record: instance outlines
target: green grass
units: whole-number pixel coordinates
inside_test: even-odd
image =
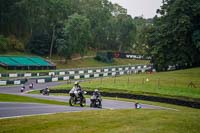
[[[41,90],[35,90],[28,92],[28,94],[41,94],[40,91]]]
[[[0,67],[0,72],[3,73],[7,72],[7,70],[2,67]]]
[[[95,67],[111,66],[120,65],[136,64],[147,64],[150,62],[146,60],[141,60],[125,59],[114,59],[114,62],[112,63],[108,63],[100,62],[96,60],[93,58],[86,58],[84,59],[74,60],[70,60],[65,64],[58,62],[57,61],[57,65],[56,63],[58,69],[69,68],[80,68]]]
[[[15,95],[9,94],[0,94],[0,102],[22,102],[37,103],[49,104],[64,105],[68,105],[68,104],[67,102],[63,102],[51,100],[47,100],[43,99],[35,98],[24,96]]]
[[[164,72],[149,74],[137,74],[122,76],[110,78],[105,78],[93,80],[89,82],[85,82],[81,83],[81,84],[83,88],[92,90],[96,88],[100,88],[101,91],[116,92],[124,92],[136,94],[154,95],[156,96],[175,97],[177,98],[191,100],[200,101],[200,68],[194,68],[192,69],[180,70],[178,71]],[[72,83],[67,85],[62,85],[54,87],[53,89],[66,89],[66,88],[70,89],[72,87]],[[196,88],[188,86],[191,81],[195,84]]]
[[[137,110],[133,109],[125,110],[108,110],[92,111],[88,111],[69,113],[60,113],[52,115],[45,116],[45,115],[19,118],[9,119],[4,119],[0,120],[0,129],[1,127],[0,133],[4,133],[4,132],[8,133],[12,132],[19,133],[27,132],[32,133],[47,133],[45,132],[52,133],[93,133],[91,132],[100,133],[156,133],[178,133],[176,132],[183,133],[198,133],[200,129],[200,110],[172,105],[167,106],[172,107],[177,109],[180,111],[168,110],[157,110],[141,109]]]

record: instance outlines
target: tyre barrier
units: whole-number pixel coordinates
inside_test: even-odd
[[[175,98],[169,98],[156,96],[142,95],[132,94],[124,93],[106,92],[102,91],[101,94],[102,96],[109,97],[114,97],[123,98],[139,100],[143,100],[157,102],[172,104],[177,105],[189,107],[200,109],[200,102],[196,101],[192,101],[179,99]],[[63,90],[55,89],[57,90],[51,90],[50,88],[50,93],[69,93],[70,90],[69,89]],[[87,95],[92,95],[93,91],[89,90],[86,89],[87,93]]]

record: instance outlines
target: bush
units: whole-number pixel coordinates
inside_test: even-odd
[[[49,46],[51,42],[51,40],[50,35],[46,32],[38,31],[40,32],[33,32],[33,33],[27,45],[27,48],[25,48],[31,52],[31,53],[36,54],[41,56],[48,55],[49,53]]]
[[[112,56],[110,56],[108,52],[97,52],[95,59],[99,61],[106,62],[104,63],[109,63],[113,62],[113,60]]]
[[[8,49],[8,39],[6,38],[2,35],[0,35],[0,53],[5,53]]]
[[[9,36],[9,46],[10,50],[18,51],[23,52],[24,50],[24,44],[18,40],[15,36]]]

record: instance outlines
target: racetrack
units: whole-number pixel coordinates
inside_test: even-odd
[[[74,112],[88,110],[95,110],[95,108],[91,108],[73,107],[68,106],[52,105],[44,104],[30,103],[26,103],[8,102],[0,102],[0,119],[3,118],[15,117],[22,116],[27,116],[41,114],[49,114],[63,112]]]
[[[7,102],[0,102],[0,118],[16,117],[30,115],[45,114],[63,112],[72,112],[76,111],[93,110],[97,110],[96,108],[84,107],[72,107],[68,106],[52,105],[45,104],[29,103],[25,103]],[[20,93],[20,90],[21,86],[8,86],[10,87],[5,86],[1,86],[0,89],[0,93],[15,94],[25,96],[33,97],[42,99],[46,99],[60,101],[65,101],[65,102],[69,100],[69,96],[52,96],[54,95],[45,96],[36,94],[32,94]],[[121,101],[115,100],[111,100],[103,99],[102,103],[103,109],[134,109],[134,103],[132,102]],[[47,86],[55,86],[60,84],[64,84],[66,82],[49,82],[51,83],[39,84],[35,84],[34,87],[35,89],[33,90],[38,90],[43,89]],[[170,109],[168,108],[162,107],[144,104],[142,104],[142,108],[153,109]],[[28,85],[26,85],[26,90],[24,91],[30,91],[28,87]],[[90,104],[90,100],[86,99],[88,105]]]

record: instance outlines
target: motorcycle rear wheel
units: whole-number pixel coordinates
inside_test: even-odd
[[[93,102],[91,102],[90,105],[90,107],[95,107],[95,103]]]
[[[86,106],[86,99],[84,97],[80,102],[80,106],[82,107]]]
[[[102,105],[100,100],[99,99],[98,103],[99,101],[98,108],[102,108]]]

